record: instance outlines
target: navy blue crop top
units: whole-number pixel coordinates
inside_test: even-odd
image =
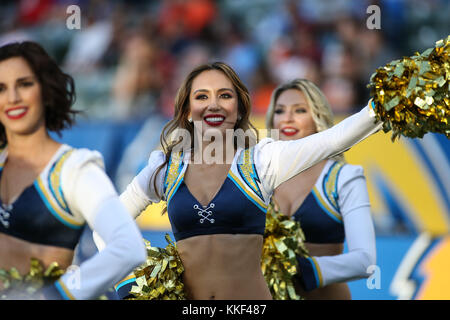
[[[77,244],[81,235],[83,225],[78,225],[71,222],[63,213],[55,200],[58,190],[48,187],[51,183],[43,183],[44,178],[50,180],[52,176],[59,168],[60,160],[64,160],[64,155],[65,154],[60,154],[48,171],[42,174],[34,181],[33,185],[27,187],[13,203],[9,207],[0,202],[0,232],[15,237],[34,243],[54,246],[66,248],[73,250]],[[1,165],[0,170],[0,178],[3,171]]]
[[[166,183],[164,184],[170,188],[169,197],[167,201],[168,213],[173,233],[177,241],[199,235],[222,234],[257,234],[264,235],[266,216],[266,208],[256,201],[254,196],[243,186],[242,176],[236,176],[231,169],[217,194],[207,206],[203,207],[190,192],[183,179],[187,164],[174,164],[171,160],[167,172],[179,171],[175,174],[176,180],[172,185]],[[170,174],[166,174],[165,182],[167,181]],[[240,164],[232,164],[236,166]]]
[[[316,184],[297,211],[292,216],[294,220],[299,221],[305,236],[305,241],[312,243],[343,243],[345,239],[345,233],[344,226],[337,200],[338,196],[337,189],[337,181],[342,164],[336,162],[328,169],[326,174],[321,174]],[[322,192],[318,191],[320,187]]]

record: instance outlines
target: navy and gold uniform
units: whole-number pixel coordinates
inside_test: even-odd
[[[3,204],[0,199],[1,208],[0,232],[15,237],[34,243],[65,248],[73,250],[77,244],[81,233],[84,222],[73,215],[68,206],[60,187],[61,171],[62,166],[66,160],[74,150],[69,148],[65,148],[57,153],[40,175],[36,178],[32,185],[28,186],[14,201],[12,204]],[[3,151],[0,154],[0,178],[3,171],[3,165],[6,159],[7,152]]]
[[[35,244],[64,248],[73,250],[78,243],[83,226],[88,223],[106,243],[105,249],[80,265],[70,273],[65,274],[53,284],[43,289],[44,298],[53,299],[90,299],[98,297],[137,266],[145,261],[145,249],[139,230],[120,201],[118,195],[103,168],[103,158],[98,152],[85,149],[75,149],[62,144],[47,165],[31,185],[9,204],[1,203],[0,218],[0,233]],[[0,154],[0,162],[2,169],[7,160],[8,152],[6,147]]]
[[[305,242],[316,243],[343,243],[345,238],[345,232],[338,202],[337,180],[344,163],[333,162],[332,164],[328,163],[321,173],[311,192],[307,196],[301,205],[292,216],[294,220],[299,221],[305,234]]]
[[[215,197],[206,207],[202,207],[189,191],[183,181],[184,174],[192,157],[189,150],[172,154],[170,161],[156,174],[156,170],[165,162],[165,154],[161,151],[153,151],[147,165],[133,180],[120,197],[132,216],[137,217],[149,204],[163,200],[167,201],[169,217],[174,234],[178,241],[191,237],[223,233],[252,234],[263,235],[265,226],[265,215],[274,189],[297,174],[324,159],[329,158],[344,151],[381,128],[381,123],[376,123],[374,111],[368,106],[360,112],[344,120],[330,129],[299,140],[285,141],[275,141],[269,138],[264,139],[254,146],[247,149],[238,148],[226,180]],[[119,283],[116,288],[121,296],[126,296],[134,280],[132,275]]]
[[[347,240],[348,252],[336,256],[306,257],[297,257],[301,271],[299,277],[304,289],[308,291],[319,287],[323,287],[332,283],[348,281],[368,277],[367,268],[376,263],[375,234],[370,209],[370,205],[364,173],[362,167],[329,160],[324,167],[313,188],[297,211],[292,215],[292,219],[299,221],[305,236],[305,242],[319,244],[342,243]]]
[[[168,201],[168,213],[174,235],[177,241],[193,236],[200,235],[224,233],[239,234],[264,234],[265,224],[265,215],[267,208],[257,191],[253,193],[247,186],[253,185],[257,188],[257,176],[252,177],[252,173],[257,174],[251,166],[253,148],[237,153],[241,158],[233,163],[223,184],[216,195],[207,206],[202,206],[192,195],[184,182],[184,174],[188,165],[186,161],[175,163],[180,155],[172,156],[166,175],[164,185],[165,195]]]

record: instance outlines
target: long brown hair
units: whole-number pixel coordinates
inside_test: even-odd
[[[188,118],[190,112],[189,99],[194,79],[203,72],[213,70],[217,70],[224,73],[227,78],[231,81],[237,93],[238,101],[238,119],[233,130],[241,129],[245,132],[251,132],[253,136],[249,140],[244,143],[247,148],[253,143],[251,141],[258,142],[258,133],[256,129],[250,122],[251,108],[251,101],[249,92],[247,88],[233,69],[225,63],[221,62],[215,62],[198,66],[189,73],[182,83],[178,90],[175,98],[174,115],[173,119],[168,122],[163,129],[160,138],[161,147],[165,155],[165,161],[155,172],[155,177],[169,162],[173,149],[181,143],[183,139],[173,139],[173,133],[178,129],[184,129],[189,132],[191,139],[190,149],[193,150],[194,138],[194,125]],[[156,179],[154,179],[154,187],[157,193],[156,183]]]

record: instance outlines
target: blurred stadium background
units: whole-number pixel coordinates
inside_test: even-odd
[[[77,125],[56,138],[70,145],[100,150],[105,159],[107,172],[120,192],[145,164],[149,154],[157,146],[161,129],[172,114],[174,94],[184,76],[196,65],[213,60],[222,60],[234,67],[252,93],[254,123],[259,128],[264,128],[264,115],[272,91],[279,83],[297,77],[309,78],[320,86],[329,100],[338,120],[364,107],[371,94],[365,86],[375,69],[397,58],[421,52],[449,34],[450,1],[444,0],[353,0],[251,0],[172,0],[150,1],[2,0],[0,6],[0,46],[10,41],[31,40],[39,42],[76,81],[77,95],[76,108],[83,111]],[[389,134],[378,133],[346,153],[347,162],[365,167],[377,236],[377,264],[379,269],[369,281],[361,280],[349,283],[354,299],[450,299],[450,142],[444,135],[430,134],[418,140],[404,139],[392,144]],[[165,246],[164,233],[171,233],[167,217],[160,215],[161,204],[148,208],[138,221],[144,236],[155,246]],[[84,260],[95,252],[90,233],[87,229],[78,250],[76,261]],[[380,29],[369,30],[366,23],[371,14],[366,11],[371,4],[380,7]],[[80,7],[80,29],[69,29],[66,23],[72,12],[66,12],[70,4]]]

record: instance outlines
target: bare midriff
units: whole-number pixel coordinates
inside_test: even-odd
[[[232,234],[217,234],[197,236],[177,241],[177,248],[185,269],[183,279],[188,299],[201,300],[265,300],[273,299],[261,271],[261,256],[263,241],[262,235]]]
[[[73,258],[74,250],[52,246],[37,244],[33,243],[14,237],[1,233],[0,234],[0,269],[4,269],[8,270],[15,267],[21,275],[26,274],[30,271],[30,264],[31,258],[35,258],[42,262],[45,268],[47,267],[53,262],[57,262],[61,268],[65,269],[70,266]]]

